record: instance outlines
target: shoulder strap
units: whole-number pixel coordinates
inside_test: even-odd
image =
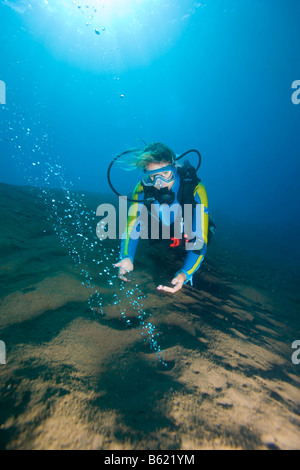
[[[154,201],[155,199],[155,191],[153,186],[146,186],[141,183],[144,193],[144,204],[146,207],[149,212],[149,210],[151,205]]]
[[[196,185],[201,181],[196,172],[195,168],[190,164],[188,160],[185,160],[183,166],[176,169],[180,178],[180,184],[177,196],[178,201],[181,205],[186,204],[191,204],[195,205],[194,192]]]

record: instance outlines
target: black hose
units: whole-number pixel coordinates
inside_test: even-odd
[[[108,168],[107,173],[107,178],[109,185],[112,190],[117,196],[121,197],[124,195],[122,195],[114,188],[112,184],[110,175],[113,164],[122,156],[129,153],[135,152],[140,149],[129,149],[131,150],[127,150],[116,156],[111,162]],[[128,198],[126,199],[131,202],[136,202],[136,200]],[[145,201],[140,201],[143,202]]]
[[[188,154],[192,152],[193,152],[197,153],[199,161],[197,167],[195,169],[197,172],[200,167],[202,162],[202,158],[200,153],[199,151],[195,149],[192,149],[185,152],[178,157],[176,159],[177,162],[179,160]]]
[[[139,151],[139,149],[131,149],[123,152],[115,157],[111,162],[108,168],[107,173],[107,178],[109,185],[112,190],[117,196],[121,197],[124,195],[122,195],[114,188],[112,184],[110,175],[112,166],[121,156],[134,152]],[[197,166],[195,169],[197,172],[200,167],[202,160],[202,159],[201,155],[199,151],[195,149],[192,149],[185,152],[178,157],[176,158],[176,162],[188,154],[192,152],[193,152],[197,153],[199,161]],[[147,201],[147,199],[146,199],[139,201],[136,200],[131,198],[127,198],[128,201],[133,202],[138,202],[143,203]]]

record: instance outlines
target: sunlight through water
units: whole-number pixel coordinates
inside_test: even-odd
[[[180,34],[187,25],[190,18],[201,4],[190,0],[173,1],[169,0],[95,0],[91,1],[69,0],[32,0],[31,2],[6,0],[1,1],[23,16],[22,21],[27,25],[33,36],[57,57],[74,65],[97,72],[113,72],[147,64],[168,51],[180,37]]]

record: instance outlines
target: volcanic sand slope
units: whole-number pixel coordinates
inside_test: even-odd
[[[300,418],[299,367],[291,362],[291,343],[299,338],[298,293],[299,277],[288,269],[271,267],[261,260],[230,250],[216,237],[198,274],[194,278],[194,287],[186,286],[175,296],[156,291],[157,284],[169,282],[180,265],[180,261],[174,252],[140,242],[130,286],[138,285],[145,297],[142,302],[149,319],[159,334],[157,340],[164,352],[167,368],[160,362],[143,335],[137,312],[128,301],[125,290],[121,291],[119,281],[114,278],[112,286],[91,264],[91,272],[103,298],[103,317],[88,308],[89,290],[82,283],[82,277],[59,240],[47,218],[47,208],[39,196],[39,190],[0,184],[1,235],[0,240],[1,266],[0,339],[6,342],[7,363],[0,366],[0,448],[8,449],[300,449]],[[88,200],[89,209],[95,211],[100,202],[94,194]],[[126,317],[132,322],[129,328],[121,315],[119,306],[126,307]],[[99,242],[94,256],[103,257],[103,242]],[[120,302],[117,306],[113,301],[113,293],[118,293]],[[117,242],[109,241],[107,246],[117,248]]]

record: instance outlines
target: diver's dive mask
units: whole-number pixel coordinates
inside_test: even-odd
[[[142,175],[142,183],[146,186],[152,186],[158,188],[163,188],[167,184],[173,182],[175,179],[176,173],[176,169],[174,165],[167,165],[167,166],[157,169],[149,171],[145,170]]]

